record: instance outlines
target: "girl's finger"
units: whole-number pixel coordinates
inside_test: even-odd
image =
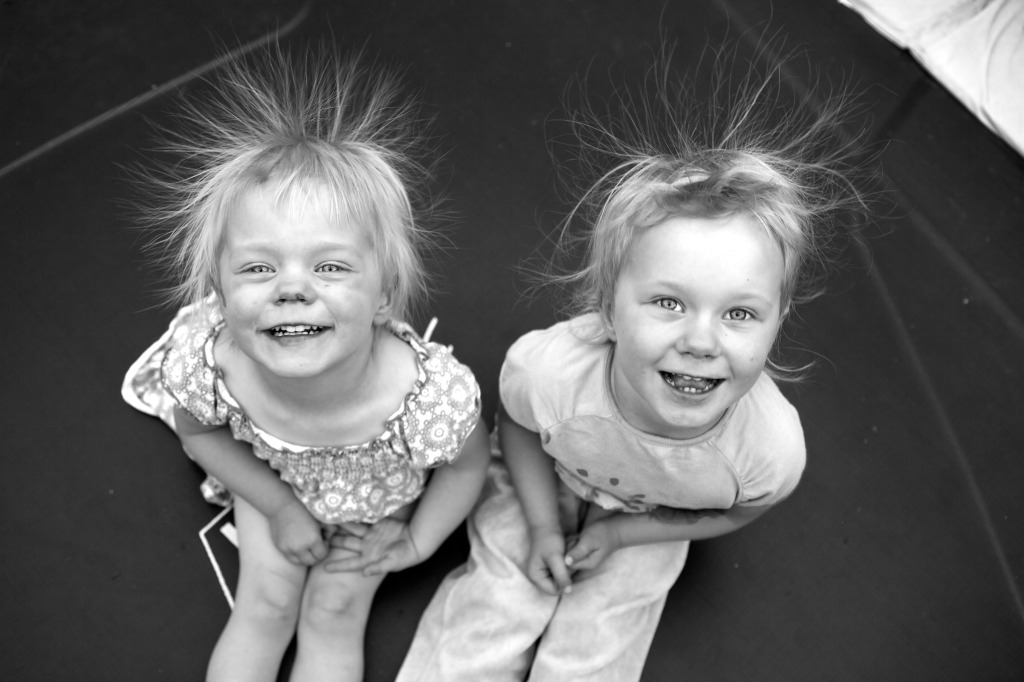
[[[564,557],[559,557],[549,562],[548,567],[557,594],[564,591],[571,591],[572,580]]]
[[[389,555],[386,556],[377,561],[374,562],[365,567],[363,574],[368,577],[382,575],[392,571],[394,563]]]
[[[594,553],[595,548],[591,548],[584,545],[578,544],[570,549],[565,558],[566,565],[580,571],[582,567],[578,565]]]
[[[571,580],[568,575],[568,571],[563,568],[563,574],[560,578],[549,566],[545,566],[542,571],[534,575],[533,581],[536,586],[543,591],[553,596],[557,596],[567,587],[571,584]]]
[[[324,525],[321,530],[321,535],[324,540],[328,541],[339,532],[339,525]]]
[[[559,594],[558,588],[553,581],[548,577],[546,576],[541,578],[537,578],[533,580],[535,586],[539,588],[542,591],[550,595],[555,596]]]
[[[365,536],[370,527],[369,525],[355,522],[343,522],[338,524],[338,528],[346,534],[361,538]]]
[[[307,551],[301,551],[299,552],[291,553],[287,555],[289,561],[294,564],[300,566],[309,566],[316,561],[312,559],[312,555]]]
[[[572,561],[572,563],[568,564],[571,570],[574,574],[581,571],[591,570],[591,569],[595,568],[598,562],[596,561],[597,554],[592,552],[586,555],[585,557]],[[569,559],[567,556],[567,562]]]
[[[351,557],[329,561],[324,564],[324,570],[330,573],[363,571],[370,562],[360,556]]]
[[[328,544],[325,542],[323,543],[318,543],[311,547],[309,551],[315,561],[318,562],[326,557],[329,552]]]
[[[337,535],[332,538],[330,544],[332,548],[339,549],[343,549],[355,552],[361,552],[363,547],[364,541],[358,537],[347,535]]]

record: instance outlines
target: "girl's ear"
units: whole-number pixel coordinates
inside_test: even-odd
[[[224,306],[224,299],[218,276],[214,275],[207,278],[209,279],[208,283],[211,290],[215,296],[216,302],[221,306],[222,310]]]
[[[608,339],[613,342],[615,342],[616,338],[614,326],[612,319],[612,304],[607,302],[606,302],[601,305],[600,313],[599,313],[602,326]]]
[[[388,291],[383,293],[380,303],[374,317],[374,324],[379,325],[384,323],[392,317],[393,297],[392,292]]]

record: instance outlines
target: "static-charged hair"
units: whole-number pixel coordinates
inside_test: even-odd
[[[839,217],[851,209],[864,208],[864,199],[855,182],[862,174],[857,162],[860,135],[849,136],[842,125],[856,113],[856,106],[845,92],[823,92],[817,87],[796,90],[785,79],[786,58],[759,72],[754,62],[736,65],[723,49],[701,66],[711,66],[709,96],[698,96],[693,74],[674,79],[669,65],[673,51],[667,50],[648,73],[641,93],[619,87],[599,111],[582,80],[578,84],[582,102],[569,112],[577,152],[575,167],[596,180],[578,190],[576,203],[562,224],[556,257],[581,264],[568,272],[552,272],[550,278],[570,291],[568,314],[611,313],[616,282],[639,234],[674,217],[719,218],[746,214],[761,226],[783,255],[784,273],[780,301],[783,312],[822,293],[823,277],[834,257],[833,240],[840,230]],[[769,360],[768,370],[779,379],[796,373]],[[768,57],[766,49],[755,57]]]
[[[364,230],[372,246],[395,317],[403,320],[427,293],[423,255],[431,240],[421,225],[431,205],[424,185],[431,171],[421,160],[425,141],[415,99],[404,94],[397,76],[357,55],[346,59],[324,47],[292,57],[275,44],[255,54],[231,61],[195,92],[186,94],[176,115],[177,128],[163,130],[163,148],[173,160],[143,174],[149,188],[154,189],[142,210],[149,220],[163,229],[151,243],[173,277],[170,298],[179,305],[202,302],[219,289],[219,260],[227,217],[242,194],[256,187],[268,188],[279,203],[299,199],[304,210],[314,209],[338,224],[351,224]]]

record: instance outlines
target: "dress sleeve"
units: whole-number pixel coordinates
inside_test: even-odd
[[[218,380],[218,375],[212,355],[212,343],[220,318],[214,313],[205,313],[201,310],[188,308],[181,311],[171,326],[170,333],[163,349],[164,353],[161,365],[161,379],[164,389],[176,401],[177,405],[202,424],[213,426],[225,424],[227,420],[227,412],[218,405],[216,385]]]
[[[450,462],[457,458],[467,438],[477,424],[481,411],[480,389],[471,370],[456,360],[448,348],[437,343],[427,343],[428,354],[423,363],[425,377],[416,399],[409,404],[401,422],[405,443],[415,465],[421,468],[436,467]]]

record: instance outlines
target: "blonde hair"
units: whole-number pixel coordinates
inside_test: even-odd
[[[670,79],[671,48],[647,74],[646,90],[638,95],[619,88],[600,113],[588,99],[585,86],[578,82],[584,102],[570,114],[579,169],[597,179],[583,189],[561,228],[555,265],[548,278],[570,289],[569,314],[609,313],[618,277],[638,234],[673,217],[717,218],[746,213],[753,217],[780,249],[785,266],[780,301],[783,312],[822,293],[823,276],[833,257],[833,240],[839,229],[837,217],[850,208],[863,208],[863,196],[854,181],[862,172],[854,160],[858,147],[856,138],[843,137],[841,124],[852,115],[851,98],[842,93],[788,92],[783,88],[785,59],[760,75],[753,64],[742,64],[744,76],[732,84],[727,74],[736,70],[725,49],[713,55],[710,97],[698,98],[693,79]],[[768,371],[778,379],[797,372],[769,360]],[[583,263],[569,272],[556,273],[560,258]]]
[[[278,202],[297,195],[315,202],[315,208],[333,220],[363,227],[373,247],[395,317],[402,320],[427,293],[422,251],[431,244],[420,223],[431,206],[423,184],[431,173],[417,158],[424,145],[414,100],[403,96],[397,78],[382,68],[366,64],[359,54],[346,60],[322,46],[295,58],[275,45],[258,53],[229,63],[204,85],[209,86],[184,98],[176,117],[182,128],[164,131],[164,148],[175,160],[140,173],[151,192],[141,209],[150,222],[165,228],[152,243],[175,282],[169,293],[176,304],[200,303],[218,290],[218,263],[226,218],[241,195],[254,187],[271,184]]]

